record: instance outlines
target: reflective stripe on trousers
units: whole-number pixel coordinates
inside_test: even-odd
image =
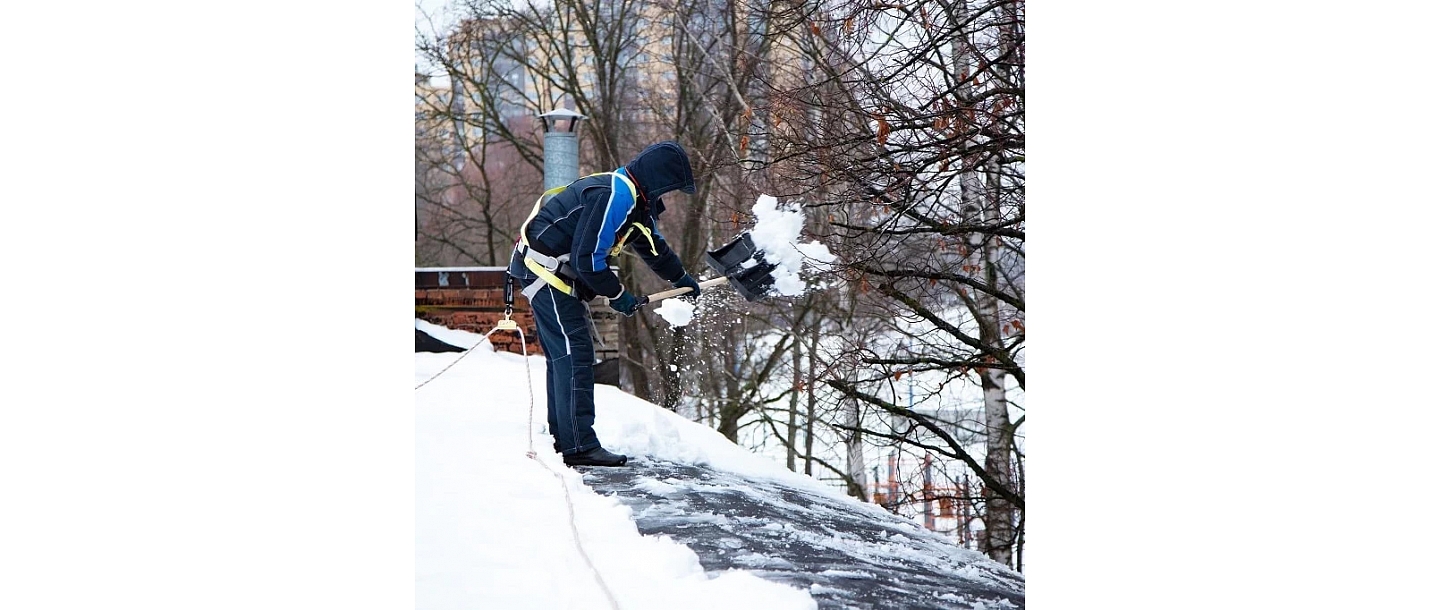
[[[589,312],[585,303],[546,284],[529,299],[539,338],[546,359],[547,399],[547,420],[557,448],[564,454],[578,453],[601,446],[594,432],[594,351],[590,330]],[[512,257],[509,273],[517,278],[517,283],[527,285],[537,279],[518,254]]]

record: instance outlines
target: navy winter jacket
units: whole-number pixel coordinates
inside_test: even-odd
[[[683,265],[658,230],[656,220],[664,210],[661,195],[677,190],[693,195],[695,187],[687,154],[676,142],[664,141],[647,147],[629,163],[613,172],[580,178],[545,203],[528,225],[527,236],[530,246],[543,254],[557,256],[568,253],[581,282],[588,292],[610,298],[619,297],[625,289],[609,267],[608,256],[626,245],[630,245],[659,277],[673,283],[686,275]],[[626,179],[636,188],[633,196]]]

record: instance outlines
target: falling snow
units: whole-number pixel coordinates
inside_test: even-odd
[[[757,218],[757,224],[750,232],[757,249],[762,252],[765,261],[777,265],[771,275],[775,278],[774,288],[777,293],[784,296],[797,296],[803,294],[807,283],[801,277],[802,271],[819,268],[834,261],[836,257],[821,243],[814,241],[801,244],[799,240],[804,221],[804,214],[794,206],[781,204],[774,196],[761,195],[751,210]]]

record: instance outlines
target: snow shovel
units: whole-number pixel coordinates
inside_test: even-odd
[[[677,296],[680,296],[691,291],[690,287],[684,287],[667,290],[642,297],[638,300],[640,306]],[[718,277],[699,282],[700,288],[708,288],[720,285],[725,283],[730,280],[724,277]]]
[[[747,231],[728,244],[715,250],[707,251],[705,258],[706,265],[723,276],[706,280],[698,284],[703,288],[713,287],[727,282],[748,301],[753,302],[763,299],[774,282],[773,271],[777,265],[766,261],[761,253],[756,250],[751,234]],[[668,290],[642,297],[640,306],[684,294],[691,290],[687,287]]]
[[[753,302],[761,300],[767,295],[775,280],[772,274],[777,264],[766,261],[762,252],[757,250],[750,232],[746,231],[727,245],[706,253],[705,261],[713,270],[729,279],[732,286],[748,301]]]

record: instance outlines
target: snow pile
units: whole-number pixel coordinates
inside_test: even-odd
[[[750,234],[758,251],[762,251],[765,260],[777,266],[771,275],[775,278],[774,288],[780,295],[797,296],[803,293],[806,287],[800,273],[807,265],[812,268],[833,262],[836,258],[826,246],[817,241],[798,243],[804,220],[803,214],[792,206],[782,206],[774,196],[761,195],[752,209],[758,220]]]
[[[456,608],[608,608],[608,600],[573,540],[565,490],[571,496],[580,543],[621,608],[636,610],[764,608],[780,610],[816,608],[807,591],[764,580],[746,571],[729,571],[710,579],[690,549],[667,538],[639,535],[627,507],[584,486],[578,472],[565,467],[542,429],[546,419],[544,358],[525,358],[482,345],[457,362],[458,353],[415,353],[415,381],[417,386],[454,363],[451,369],[416,391],[416,607],[428,610]],[[705,464],[838,496],[838,491],[735,446],[717,432],[607,385],[595,386],[596,432],[607,449],[631,455],[647,455],[684,463]],[[442,329],[417,320],[416,327],[464,347],[476,345],[480,335]],[[527,382],[527,368],[534,399],[533,421]],[[539,462],[526,457],[532,441]]]
[[[678,298],[669,298],[655,312],[673,326],[686,326],[691,322],[695,314],[696,306],[688,301]]]

